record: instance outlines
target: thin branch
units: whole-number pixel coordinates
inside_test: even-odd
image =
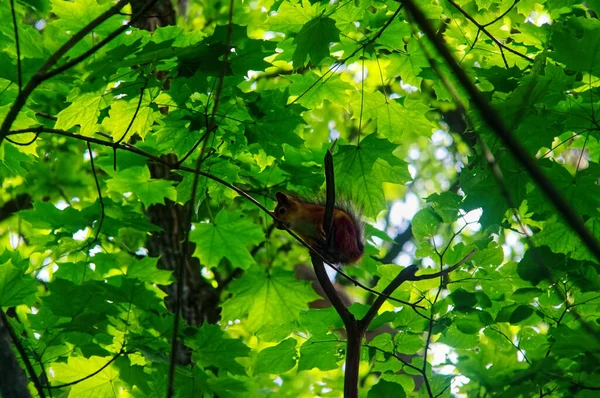
[[[29,81],[22,91],[18,95],[15,101],[11,107],[0,127],[0,144],[8,132],[18,114],[26,102],[29,96],[43,81],[47,79],[46,73],[56,64],[61,57],[98,26],[112,16],[117,14],[129,1],[127,0],[120,0],[118,3],[96,18],[74,35],[53,54],[38,70]],[[153,0],[148,3],[152,3],[157,0]]]
[[[383,304],[385,303],[386,299],[383,295],[390,295],[405,281],[411,281],[429,279],[446,275],[456,269],[467,261],[476,251],[476,249],[474,249],[457,263],[451,267],[435,274],[416,276],[415,274],[419,268],[415,265],[412,265],[403,269],[395,279],[384,289],[383,294],[376,299],[365,315],[358,323],[363,331],[366,330],[376,315]],[[433,312],[429,319],[431,326],[433,322]]]
[[[419,268],[415,265],[411,265],[411,266],[404,268],[390,283],[383,291],[383,294],[387,295],[391,295],[403,282],[410,280],[415,277],[415,274]],[[365,315],[359,322],[359,324],[363,330],[366,330],[378,312],[381,307],[385,302],[386,298],[382,296],[378,296]]]
[[[532,364],[520,347],[514,344],[510,337],[498,329],[491,327],[487,328],[498,333],[503,336],[506,340],[510,342],[510,343],[514,348],[520,352],[526,362],[530,365]]]
[[[510,7],[503,13],[493,20],[492,21],[482,25],[483,27],[487,27],[499,21],[500,20],[510,12],[516,5],[521,0],[514,0],[514,1]],[[478,32],[480,31],[479,29]]]
[[[433,392],[429,380],[427,376],[427,358],[428,352],[431,342],[432,333],[434,322],[435,305],[438,299],[442,289],[443,282],[443,278],[444,277],[440,276],[440,283],[434,299],[431,305],[430,320],[428,324],[428,328],[426,342],[424,348],[422,373],[429,397],[433,398]]]
[[[208,136],[210,132],[207,128],[207,130],[197,141],[192,147],[176,164],[179,165],[183,164],[185,161]]]
[[[62,388],[74,385],[84,381],[100,373],[118,358],[125,353],[123,346],[119,352],[115,355],[104,365],[94,372],[84,377],[74,381],[59,385],[51,385],[53,386],[47,385],[46,388],[57,389]]]
[[[40,397],[45,398],[45,394],[41,383],[35,371],[31,362],[28,357],[22,344],[20,340],[14,331],[9,322],[4,312],[0,307],[0,321],[4,326],[8,332],[13,343],[17,349],[26,368],[30,377],[33,382]]]
[[[492,34],[487,31],[486,27],[478,22],[469,14],[462,8],[453,0],[447,0],[450,4],[460,12],[470,21],[476,26],[477,26],[478,30],[482,32],[487,36],[498,46],[500,50],[506,67],[508,68],[508,64],[504,55],[503,50],[504,49],[520,57],[529,61],[529,62],[533,62],[533,59],[507,46],[494,37]]]
[[[471,97],[473,104],[492,131],[500,138],[515,157],[525,168],[537,185],[554,205],[566,221],[579,236],[596,258],[600,260],[600,244],[584,225],[580,217],[571,207],[560,192],[556,189],[526,150],[522,146],[505,124],[503,120],[494,108],[490,106],[485,98],[471,81],[464,70],[460,67],[442,40],[438,38],[433,28],[420,9],[412,0],[402,0],[405,5],[425,34],[434,45],[438,52],[445,60],[458,80]]]
[[[403,8],[401,4],[398,8],[386,23],[377,33],[367,40],[353,51],[353,52],[343,59],[337,62],[331,67],[321,76],[314,82],[295,99],[290,103],[286,105],[286,107],[291,106],[299,100],[330,73],[335,70],[336,70],[363,49],[378,39],[391,24]]]
[[[341,299],[330,280],[325,270],[323,260],[314,254],[316,252],[311,252],[311,257],[316,276],[327,297],[342,320],[347,329],[355,322],[354,316],[350,312]]]
[[[49,79],[69,69],[78,64],[92,55],[111,41],[122,33],[131,28],[131,27],[136,20],[143,16],[146,11],[152,7],[157,0],[149,0],[144,7],[142,7],[138,13],[132,16],[129,22],[120,27],[98,43],[82,54],[74,58],[62,65],[48,72],[43,75],[43,80]]]
[[[55,121],[59,120],[58,119],[56,116],[45,113],[40,111],[36,111],[35,114],[40,117]]]
[[[436,273],[431,274],[417,275],[410,279],[412,281],[416,281],[429,279],[433,279],[439,277],[444,276],[452,272],[458,268],[472,257],[476,253],[477,249],[473,249],[462,259],[458,262],[452,266],[446,269]]]
[[[364,344],[364,347],[371,348],[383,353],[384,354],[394,357],[404,365],[412,369],[421,373],[421,369],[411,364],[396,354],[391,352],[386,351],[378,347],[366,344]]]
[[[39,133],[36,133],[33,139],[28,142],[24,143],[18,142],[11,139],[7,137],[5,137],[7,141],[14,145],[21,146],[28,146],[33,144],[37,139],[39,137]]]
[[[17,63],[17,70],[18,90],[19,94],[22,89],[22,71],[21,62],[20,43],[18,31],[18,27],[16,17],[15,7],[14,0],[10,0],[11,11],[15,40],[16,45]]]
[[[143,86],[140,90],[139,100],[138,101],[137,106],[131,119],[130,122],[122,136],[116,141],[117,144],[121,143],[125,138],[129,132],[139,112],[141,105],[145,89],[146,89],[148,83],[148,79],[147,78]]]
[[[100,186],[94,162],[93,153],[91,149],[91,144],[87,141],[87,146],[91,164],[92,173],[94,177],[96,187],[101,208],[101,216],[99,221],[97,230],[94,238],[93,243],[97,242],[105,216],[105,207]]]
[[[447,389],[451,387],[451,384],[450,383],[444,387],[441,392],[434,396],[434,398],[440,397]]]
[[[48,133],[66,137],[111,148],[125,151],[139,155],[151,160],[165,165],[173,170],[179,170],[191,173],[196,174],[195,169],[177,164],[173,164],[160,157],[151,154],[129,144],[117,144],[114,142],[102,140],[96,138],[75,134],[64,130],[48,128],[41,126],[31,128],[9,131],[8,136],[26,133]],[[307,243],[290,229],[283,225],[284,229],[296,240],[312,252],[316,253],[322,261],[356,286],[373,294],[384,297],[389,300],[405,305],[409,306],[416,311],[416,308],[426,309],[416,303],[412,303],[386,295],[363,284],[348,275],[335,265],[330,263],[317,252]],[[276,219],[272,212],[246,192],[222,179],[206,172],[200,171],[197,174],[210,179],[234,191],[259,208],[275,221]]]
[[[600,391],[600,386],[589,386],[572,381],[572,384],[576,386],[581,389],[595,391]]]

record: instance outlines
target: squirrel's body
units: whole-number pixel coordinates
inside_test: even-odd
[[[361,258],[364,252],[362,223],[352,210],[336,207],[333,212],[332,247],[326,247],[326,232],[323,226],[323,222],[325,214],[325,206],[321,204],[308,202],[278,192],[276,195],[278,203],[274,213],[278,220],[300,236],[304,241],[321,254],[329,261],[335,263],[355,263]],[[278,224],[278,228],[282,229]]]

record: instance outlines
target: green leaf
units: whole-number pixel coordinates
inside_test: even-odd
[[[517,268],[519,276],[524,280],[529,281],[535,286],[539,284],[543,280],[551,277],[551,273],[547,266],[547,262],[553,263],[558,258],[555,255],[554,257],[547,246],[531,248],[526,251]]]
[[[298,362],[298,371],[309,370],[316,368],[325,371],[339,368],[338,362],[343,358],[343,344],[336,340],[333,335],[328,335],[329,338],[325,340],[320,339],[316,340],[310,339],[304,342],[300,348],[300,358]]]
[[[261,242],[265,239],[264,234],[259,226],[249,220],[240,212],[229,212],[221,211],[216,215],[213,223],[207,223],[193,224],[194,228],[190,233],[190,240],[196,244],[194,255],[199,258],[204,265],[210,268],[218,266],[221,259],[226,258],[236,267],[247,269],[255,262],[247,248],[248,245],[255,245]]]
[[[172,271],[163,270],[157,269],[157,258],[144,257],[144,259],[137,261],[133,261],[127,268],[127,276],[129,277],[138,279],[145,282],[167,285],[172,281]]]
[[[60,112],[57,116],[58,120],[55,124],[54,128],[68,130],[75,126],[80,126],[79,134],[86,136],[93,136],[98,130],[98,118],[102,109],[107,106],[100,93],[72,93],[67,99],[71,104]]]
[[[109,3],[100,4],[95,0],[78,0],[74,2],[66,2],[58,0],[52,0],[52,13],[58,17],[57,21],[53,22],[54,26],[64,31],[70,31],[74,33],[80,30],[98,16],[113,5]],[[108,22],[104,22],[101,26],[101,32],[111,32],[119,27],[119,22],[118,18],[111,18]]]
[[[308,58],[314,65],[319,65],[322,59],[329,56],[329,51],[330,43],[339,41],[340,30],[335,26],[335,21],[330,18],[317,17],[307,22],[298,33],[294,39],[294,44],[296,44],[296,49],[294,52],[292,60],[295,68],[299,68],[305,65]]]
[[[269,16],[266,22],[266,27],[271,30],[285,33],[298,32],[303,28],[306,22],[317,16],[320,9],[320,3],[311,4],[309,1],[304,1],[300,4],[289,2],[282,2],[274,15]]]
[[[468,335],[480,333],[478,332],[485,326],[478,314],[475,312],[471,312],[460,318],[455,320],[454,324],[455,324],[457,329],[461,332]]]
[[[511,313],[509,321],[512,324],[516,324],[528,318],[533,314],[534,310],[531,306],[525,305],[520,305]]]
[[[554,59],[566,65],[568,69],[589,73],[600,73],[600,20],[578,17],[576,18],[570,18],[564,23],[557,24],[553,25],[553,31],[551,41],[554,51],[549,55]]]
[[[394,142],[401,142],[403,138],[419,136],[430,136],[435,126],[425,117],[425,113],[429,111],[428,107],[423,102],[407,98],[402,101],[396,100],[391,100],[380,92],[365,93],[353,92],[350,105],[354,112],[354,118],[358,118],[362,117],[363,122],[370,120],[377,124],[377,129],[378,133]]]
[[[339,189],[350,194],[353,199],[362,206],[366,216],[376,216],[385,205],[382,183],[386,182],[398,184],[403,184],[410,180],[410,175],[407,168],[407,164],[392,154],[396,146],[384,139],[377,138],[374,133],[366,137],[361,141],[359,146],[346,145],[340,146],[338,152],[334,157],[334,169],[336,181]]]
[[[263,349],[257,356],[255,368],[255,373],[259,373],[278,374],[287,372],[296,365],[296,342],[293,338],[289,338],[276,345],[276,346]]]
[[[245,370],[234,358],[247,357],[250,350],[241,340],[229,338],[217,325],[211,325],[205,322],[199,329],[197,335],[188,343],[195,349],[193,357],[201,366],[206,367],[213,366],[230,372],[234,374],[245,374]]]
[[[415,214],[412,221],[412,230],[415,237],[420,240],[433,237],[442,221],[439,215],[434,212],[431,208],[424,208]]]
[[[303,106],[308,108],[312,108],[321,105],[326,100],[344,103],[350,98],[348,92],[354,90],[353,86],[347,82],[343,81],[339,75],[334,75],[330,77],[319,76],[312,72],[301,75],[293,75],[289,77],[293,82],[290,87],[290,96],[295,97],[301,97],[296,101]]]
[[[398,353],[409,355],[414,355],[424,347],[424,340],[422,336],[417,334],[409,333],[405,333],[399,332],[394,338],[395,346]]]
[[[19,214],[22,219],[29,222],[35,227],[41,229],[59,229],[63,228],[73,233],[85,228],[89,225],[91,220],[86,220],[81,212],[70,206],[62,210],[59,209],[50,203],[40,202],[36,202],[33,209],[20,212]]]
[[[114,395],[114,389],[122,386],[122,382],[119,379],[119,373],[113,364],[109,364],[113,357],[103,357],[93,356],[89,358],[77,357],[69,356],[67,363],[59,362],[51,363],[49,367],[53,370],[54,378],[50,380],[55,384],[61,384],[79,381],[73,384],[70,391],[73,396],[109,396]],[[94,373],[94,377],[88,376]]]
[[[477,304],[477,299],[475,294],[467,291],[463,289],[458,289],[452,292],[450,296],[453,302],[459,311],[467,311],[472,308]]]
[[[10,261],[0,264],[0,307],[6,307],[24,304],[32,305],[35,299],[38,284],[35,279],[28,275],[24,274],[23,270],[16,267]]]
[[[418,42],[417,39],[411,37],[406,48],[407,50],[407,54],[390,54],[390,60],[392,61],[386,72],[391,76],[401,76],[403,81],[408,84],[419,87],[423,79],[419,76],[422,69],[430,67],[429,63]]]
[[[113,101],[109,111],[109,117],[104,119],[102,123],[103,128],[111,135],[114,141],[125,141],[134,134],[138,134],[143,139],[151,129],[154,123],[159,117],[160,113],[156,112],[148,105],[151,101],[150,95],[145,91],[140,105],[140,98],[132,98],[130,101],[122,100]]]
[[[322,309],[313,308],[307,311],[304,311],[300,313],[299,321],[300,325],[313,335],[324,335],[330,332],[331,329],[343,326],[343,322],[333,307]]]
[[[253,267],[241,278],[234,281],[228,290],[235,295],[223,304],[223,319],[228,320],[241,319],[247,317],[246,324],[248,330],[254,332],[258,330],[264,325],[275,322],[283,324],[296,321],[299,316],[299,312],[308,308],[308,303],[321,298],[312,289],[308,282],[297,280],[291,272],[276,268],[268,272]]]
[[[49,284],[51,294],[42,298],[45,307],[49,309],[57,316],[75,318],[86,312],[91,312],[96,316],[101,313],[105,315],[110,314],[114,314],[117,309],[107,301],[111,287],[105,283],[91,281],[78,284],[62,279],[56,279]],[[94,325],[89,325],[90,330]]]
[[[452,223],[458,219],[461,200],[461,197],[452,192],[444,192],[440,194],[433,194],[426,198],[427,203],[431,204],[431,208],[442,218],[443,223]]]
[[[144,205],[147,207],[153,204],[164,204],[165,197],[173,201],[176,199],[176,192],[171,181],[150,178],[150,172],[147,167],[131,167],[118,173],[111,179],[107,181],[107,190],[122,194],[126,194],[132,192],[136,194]]]
[[[369,398],[403,398],[407,396],[402,385],[397,383],[391,382],[384,380],[378,380],[380,381],[371,388],[367,396]]]
[[[287,95],[285,97],[279,93],[267,93],[261,95],[258,105],[260,109],[250,106],[255,122],[248,126],[248,143],[259,143],[267,154],[271,155],[277,158],[281,157],[283,153],[282,148],[283,144],[299,147],[303,144],[303,140],[295,131],[303,121],[299,116],[298,105],[286,107]]]
[[[514,304],[505,307],[501,309],[496,318],[496,322],[509,322],[512,324],[517,324],[525,320],[531,316],[534,312],[533,308],[527,305],[520,305]]]

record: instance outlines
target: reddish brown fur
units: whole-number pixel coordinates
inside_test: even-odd
[[[307,203],[278,192],[276,196],[278,201],[274,214],[280,222],[295,232],[314,249],[320,252],[330,261],[338,263],[355,263],[361,258],[364,251],[361,226],[355,216],[345,210],[338,208],[334,209],[334,219],[333,223],[334,245],[333,251],[325,247],[325,239],[326,233],[323,229],[323,221],[325,213],[325,206],[314,203]],[[280,225],[276,226],[281,229]]]

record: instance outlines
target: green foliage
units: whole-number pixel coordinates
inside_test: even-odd
[[[347,368],[345,323],[319,290],[307,249],[271,223],[275,192],[282,191],[315,201],[324,193],[324,154],[333,151],[335,185],[340,202],[350,201],[367,223],[363,262],[330,275],[354,318],[360,319],[405,266],[415,263],[420,277],[459,264],[452,272],[435,278],[405,281],[388,298],[370,323],[360,351],[360,397],[536,396],[595,397],[600,386],[600,263],[501,140],[400,1],[283,1],[227,2],[189,2],[187,11],[152,10],[136,23],[156,30],[132,28],[112,36],[137,9],[128,4],[74,42],[76,34],[117,2],[93,0],[28,0],[2,3],[0,33],[0,123],[8,119],[7,134],[0,135],[0,305],[41,381],[52,385],[55,397],[167,396],[174,325],[175,280],[184,274],[174,385],[175,397],[342,396]],[[545,176],[562,193],[591,234],[600,240],[600,128],[598,123],[600,62],[600,1],[433,1],[416,2],[454,57]],[[64,71],[51,76],[40,70],[49,60]],[[156,22],[161,15],[177,25]],[[29,374],[31,393],[39,395]],[[19,44],[12,23],[14,10]]]

